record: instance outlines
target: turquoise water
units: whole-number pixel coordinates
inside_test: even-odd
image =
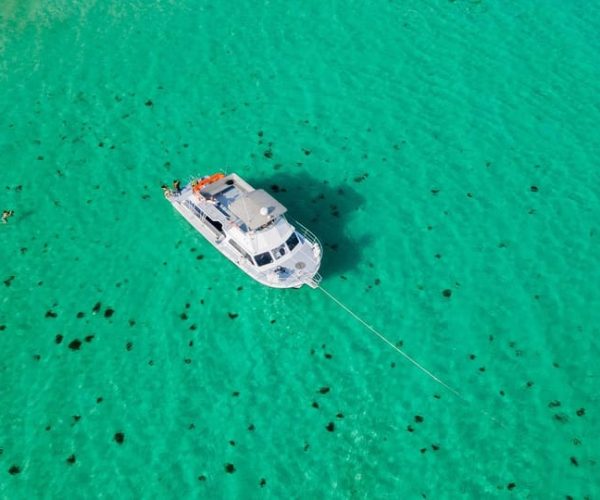
[[[598,5],[544,1],[529,5],[480,1],[268,2],[79,2],[3,1],[0,16],[0,207],[16,213],[0,230],[0,492],[1,498],[423,498],[578,498],[599,496],[600,254],[600,175],[597,163],[600,151],[600,9]],[[279,186],[277,197],[324,241],[323,286],[462,395],[459,399],[395,353],[318,290],[274,290],[257,285],[219,255],[162,199],[161,183],[221,169],[235,171],[259,187]]]

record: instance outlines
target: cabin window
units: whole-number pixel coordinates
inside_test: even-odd
[[[286,251],[285,244],[280,245],[280,246],[273,250],[273,254],[275,257],[275,259],[279,259],[285,255]]]
[[[277,220],[273,219],[271,220],[270,220],[256,229],[257,231],[261,231],[269,227],[275,223],[276,221]]]
[[[269,252],[265,252],[255,256],[254,258],[258,266],[263,266],[273,262],[273,258]]]
[[[298,238],[295,233],[296,232],[293,232],[286,242],[289,249],[291,251],[297,246],[299,242]]]
[[[206,220],[216,229],[220,232],[223,232],[222,225],[222,223],[218,221],[216,221],[207,216],[206,215]]]

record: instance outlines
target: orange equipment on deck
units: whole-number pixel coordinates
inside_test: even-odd
[[[198,193],[201,189],[207,185],[215,182],[225,177],[223,173],[217,173],[201,180],[195,181],[192,185],[192,189],[194,193]]]

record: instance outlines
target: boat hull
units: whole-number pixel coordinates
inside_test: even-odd
[[[312,288],[317,288],[321,278],[318,272],[320,266],[322,247],[314,235],[298,223],[289,226],[297,235],[299,242],[293,250],[288,252],[286,257],[264,268],[258,267],[247,254],[244,258],[231,244],[233,223],[224,217],[219,223],[207,216],[203,210],[214,210],[213,206],[203,206],[203,200],[194,193],[191,183],[177,193],[167,192],[166,198],[191,226],[224,256],[246,274],[263,285],[275,288],[299,288],[306,285]]]

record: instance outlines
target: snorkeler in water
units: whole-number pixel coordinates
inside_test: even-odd
[[[7,220],[14,215],[14,211],[12,210],[3,210],[1,219],[3,224],[5,224],[9,221]]]

